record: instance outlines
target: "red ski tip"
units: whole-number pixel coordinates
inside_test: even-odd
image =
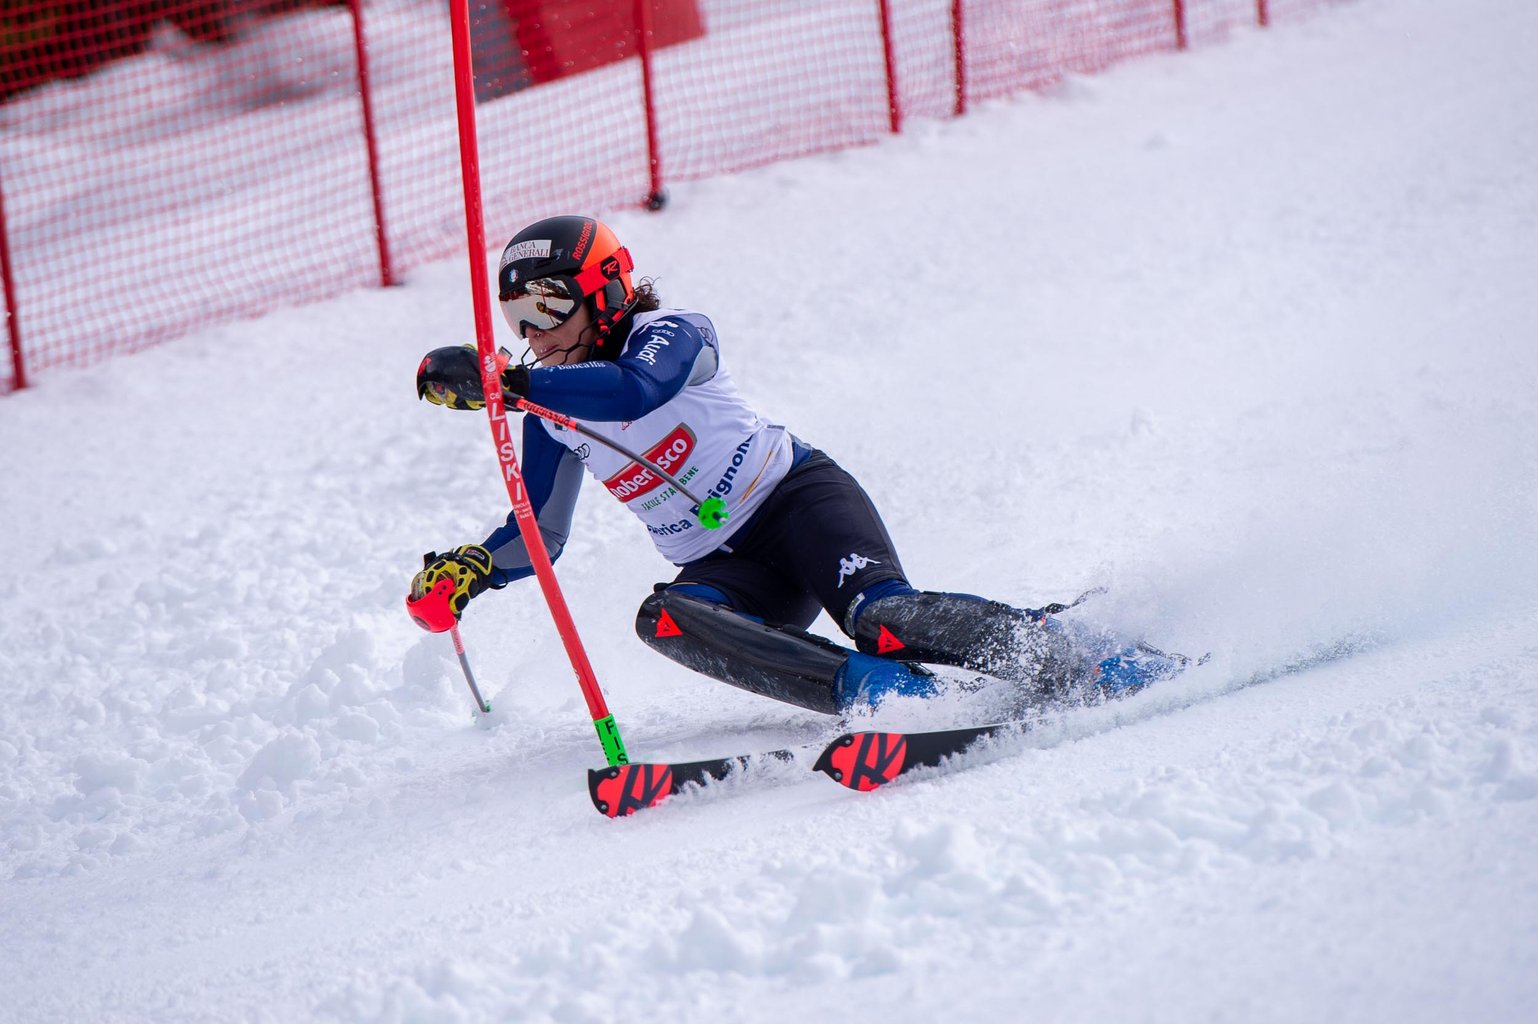
[[[814,767],[845,787],[862,792],[873,790],[893,780],[904,770],[908,751],[906,737],[900,733],[862,732],[843,736],[828,746]]]
[[[590,796],[598,811],[612,818],[626,816],[655,805],[666,799],[673,792],[671,766],[664,764],[624,764],[601,769],[590,769],[588,775]]]

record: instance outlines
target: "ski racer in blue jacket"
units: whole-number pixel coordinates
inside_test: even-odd
[[[641,602],[635,625],[641,641],[672,660],[733,686],[819,712],[839,714],[895,694],[927,696],[937,692],[936,678],[923,664],[957,665],[1054,695],[1086,683],[1112,693],[1130,691],[1179,668],[1177,660],[1132,647],[1107,655],[1075,643],[1046,610],[1024,610],[970,595],[916,590],[909,583],[880,515],[859,483],[833,459],[758,412],[738,392],[725,365],[715,327],[702,312],[662,308],[649,280],[633,284],[631,258],[608,227],[591,218],[565,216],[537,221],[514,236],[503,251],[498,274],[498,299],[509,326],[527,342],[535,365],[511,364],[502,373],[503,391],[576,420],[599,441],[534,415],[523,420],[523,475],[544,542],[553,560],[565,545],[584,472],[639,518],[659,552],[680,570]],[[482,542],[430,557],[411,585],[416,599],[448,579],[455,619],[472,597],[534,574],[516,519],[511,517]],[[451,408],[482,408],[481,376],[473,347],[460,345],[431,351],[418,369],[418,395]],[[663,477],[725,504],[724,524],[707,530],[695,504]],[[822,610],[855,642],[854,651],[806,631]]]

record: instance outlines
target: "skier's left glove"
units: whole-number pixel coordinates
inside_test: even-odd
[[[516,399],[528,397],[530,385],[530,373],[528,368],[520,363],[509,366],[502,371],[501,378],[505,399],[510,410],[517,411]]]
[[[485,406],[478,350],[472,344],[434,349],[425,356],[417,372],[417,390],[419,397],[439,405],[458,410],[479,410]],[[528,395],[528,369],[511,361],[511,354],[506,349],[498,349],[497,366],[505,397]]]
[[[493,566],[491,554],[484,546],[462,545],[448,554],[427,553],[424,557],[424,568],[414,576],[406,603],[409,612],[418,625],[432,632],[445,632],[454,626],[471,599],[483,592],[489,585]]]

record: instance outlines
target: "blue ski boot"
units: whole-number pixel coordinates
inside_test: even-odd
[[[1179,654],[1167,654],[1140,642],[1102,660],[1096,665],[1090,676],[1091,685],[1109,698],[1123,697],[1137,692],[1153,683],[1171,678],[1181,673],[1188,665],[1189,659]]]
[[[939,694],[937,682],[932,673],[918,665],[891,661],[863,654],[851,652],[836,677],[835,684],[839,710],[843,713],[860,702],[876,709],[885,698],[893,695],[929,698]]]

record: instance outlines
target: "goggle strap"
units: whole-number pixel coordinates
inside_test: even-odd
[[[620,247],[613,255],[585,268],[572,278],[579,290],[582,297],[586,297],[599,291],[610,281],[634,269],[634,265],[627,248]]]

